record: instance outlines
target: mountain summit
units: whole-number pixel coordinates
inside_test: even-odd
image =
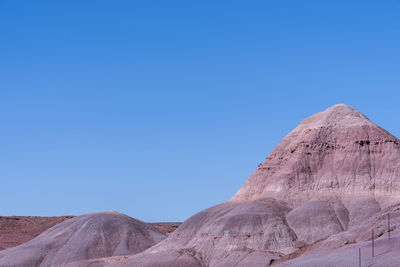
[[[292,207],[314,198],[333,198],[346,200],[355,196],[374,197],[378,202],[397,197],[399,190],[400,164],[400,141],[392,135],[372,122],[364,115],[352,107],[342,104],[338,104],[303,120],[300,124],[281,141],[266,159],[248,179],[232,199],[236,201],[244,201],[260,199],[266,197],[273,197],[287,201]]]
[[[308,129],[313,128],[334,126],[339,127],[337,126],[350,127],[357,126],[368,125],[372,126],[373,124],[366,116],[352,107],[344,104],[337,104],[321,112],[317,113],[303,120],[295,130]]]

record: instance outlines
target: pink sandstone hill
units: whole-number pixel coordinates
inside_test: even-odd
[[[290,133],[285,137],[250,177],[231,200],[196,214],[186,221],[164,241],[135,256],[120,262],[104,261],[106,266],[266,266],[271,265],[288,255],[296,255],[290,266],[299,266],[305,262],[303,266],[338,266],[335,261],[327,262],[324,256],[347,244],[352,247],[365,246],[371,237],[370,231],[375,226],[377,234],[384,238],[384,218],[388,212],[392,213],[393,227],[396,227],[399,198],[400,166],[400,141],[389,133],[373,123],[365,116],[353,108],[341,103],[304,120]],[[341,255],[342,266],[353,266],[358,257],[356,253],[350,252],[351,258]],[[398,266],[400,261],[388,262],[393,258],[389,251],[385,258],[385,266]],[[311,252],[312,264],[306,261]],[[296,247],[296,244],[304,244],[304,248]],[[289,263],[280,261],[281,266]],[[314,255],[321,255],[318,260]]]
[[[400,141],[353,108],[341,103],[304,120],[280,142],[263,163],[254,172],[231,200],[202,211],[188,219],[164,240],[137,254],[90,259],[85,255],[69,261],[67,266],[138,266],[142,267],[241,266],[358,266],[358,248],[362,249],[362,266],[400,266],[400,234],[395,230],[400,224]],[[375,230],[377,256],[371,257],[371,229]],[[387,240],[386,214],[392,217],[392,240]],[[3,266],[2,257],[12,255],[9,249],[0,253],[0,266]],[[32,243],[35,250],[44,247],[39,243]],[[7,266],[19,266],[17,262],[9,261]],[[81,238],[86,238],[87,233],[75,233]],[[94,230],[93,236],[100,235]],[[64,253],[70,253],[71,248]]]
[[[383,129],[374,124],[366,117],[355,109],[345,105],[336,105],[322,112],[314,115],[304,120],[290,133],[285,137],[238,191],[232,200],[241,201],[249,201],[267,197],[272,197],[285,200],[292,206],[297,206],[301,203],[312,198],[330,198],[341,199],[345,202],[355,194],[359,197],[376,200],[381,203],[393,200],[397,202],[400,183],[398,178],[400,174],[400,157],[399,140]]]

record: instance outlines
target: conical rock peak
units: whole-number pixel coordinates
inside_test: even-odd
[[[260,199],[266,197],[272,197],[284,200],[295,206],[307,201],[324,197],[344,198],[350,196],[397,197],[400,187],[400,141],[392,135],[372,122],[364,115],[352,107],[342,104],[338,104],[305,119],[276,146],[264,163],[259,165],[256,170],[234,196],[233,201],[244,201]]]

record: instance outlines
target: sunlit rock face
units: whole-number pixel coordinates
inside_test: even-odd
[[[286,223],[286,215],[289,210],[285,203],[268,198],[244,203],[226,202],[198,213],[187,220],[174,232],[170,235],[168,239],[151,248],[144,253],[135,256],[126,266],[176,266],[182,261],[187,261],[187,255],[199,266],[234,266],[240,261],[251,262],[256,259],[268,262],[279,257],[279,255],[293,249],[296,238],[295,234]]]
[[[83,253],[65,266],[100,266],[181,267],[260,266],[278,265],[299,266],[339,266],[356,266],[354,251],[358,251],[358,244],[366,247],[371,237],[371,229],[375,227],[377,235],[381,238],[385,233],[385,216],[389,213],[393,215],[392,227],[400,227],[400,141],[353,108],[342,104],[338,104],[304,120],[280,142],[267,158],[254,172],[231,200],[199,212],[188,219],[166,239],[156,244],[157,240],[153,237],[154,245],[142,252],[134,255],[118,256],[90,259]],[[398,252],[389,250],[383,266],[397,266]],[[88,237],[88,232],[82,232],[79,236],[84,239]],[[9,254],[3,252],[0,257],[10,259]],[[101,231],[97,230],[90,234],[98,237]],[[381,247],[389,249],[392,245],[384,243]],[[35,248],[39,248],[41,243],[31,243]],[[352,250],[342,249],[349,243]],[[400,248],[400,237],[396,236],[396,239]]]
[[[383,129],[373,123],[365,116],[353,108],[343,104],[339,104],[305,119],[290,133],[282,140],[267,158],[249,178],[232,199],[236,201],[247,201],[265,197],[274,197],[287,201],[292,208],[314,198],[344,199],[344,201],[357,195],[358,199],[373,198],[379,202],[388,200],[392,198],[398,198],[400,169],[400,144],[399,140]]]
[[[264,266],[277,261],[284,255],[297,250],[294,242],[299,241],[306,245],[314,244],[349,231],[359,231],[359,226],[369,219],[382,213],[382,209],[398,201],[399,196],[400,158],[399,140],[373,123],[365,116],[353,108],[342,104],[338,104],[304,120],[282,140],[262,164],[254,172],[231,200],[196,214],[182,224],[180,228],[166,240],[127,261],[124,266],[170,266],[187,263],[188,257],[194,262],[187,266]]]
[[[30,241],[21,245],[0,252],[0,266],[63,266],[68,263],[88,259],[132,254],[141,252],[166,238],[166,236],[150,225],[122,214],[115,212],[103,212],[84,215],[73,218],[58,224],[49,229]]]

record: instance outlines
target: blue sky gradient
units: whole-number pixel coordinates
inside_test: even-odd
[[[69,1],[0,1],[0,176],[1,182],[0,215],[77,215],[94,211],[116,210],[145,221],[181,221],[201,210],[231,198],[237,190],[280,140],[304,118],[337,103],[346,103],[356,108],[396,136],[400,136],[400,34],[400,1]]]

